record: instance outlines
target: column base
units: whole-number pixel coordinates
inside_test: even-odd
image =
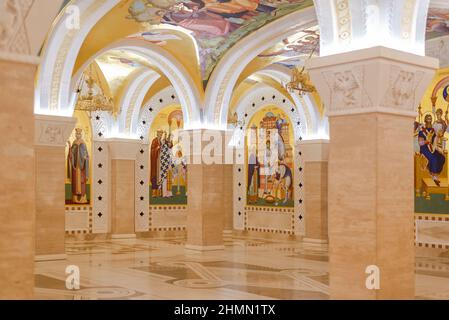
[[[135,239],[137,238],[136,234],[112,234],[111,237],[111,239],[115,240],[120,239]]]
[[[223,236],[232,236],[233,234],[233,230],[224,230],[223,232]]]
[[[35,262],[56,261],[65,260],[67,259],[67,255],[65,254],[51,254],[49,255],[36,255],[35,258]]]
[[[218,251],[225,250],[225,246],[224,245],[212,246],[208,246],[192,245],[188,245],[188,243],[185,247],[185,249],[189,250],[198,251],[203,251],[201,252],[208,251]]]

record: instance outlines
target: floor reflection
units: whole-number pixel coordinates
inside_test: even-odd
[[[235,237],[226,239],[224,251],[207,252],[201,253],[184,249],[185,238],[174,238],[162,240],[155,239],[72,241],[66,243],[68,259],[64,261],[40,262],[36,263],[35,291],[37,299],[87,299],[185,299],[190,300],[217,299],[239,299],[256,300],[279,299],[329,299],[328,255],[326,246],[289,241],[262,240]],[[418,299],[449,299],[449,252],[442,252],[437,255],[416,255],[416,283]],[[66,289],[66,277],[65,270],[68,265],[78,266],[80,270],[81,282],[80,290],[72,291]]]

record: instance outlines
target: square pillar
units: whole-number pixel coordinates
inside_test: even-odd
[[[313,243],[324,244],[328,242],[328,169],[329,147],[329,140],[302,140],[299,145],[300,151],[302,152],[304,177],[304,203],[306,215],[305,226],[305,236],[303,241]]]
[[[61,260],[66,259],[65,248],[65,191],[64,187],[65,183],[66,171],[65,162],[66,164],[65,152],[66,144],[76,124],[76,119],[71,117],[65,117],[41,115],[35,115],[35,158],[36,180],[36,261]]]
[[[111,160],[111,225],[112,239],[131,239],[136,237],[135,230],[135,164],[138,152],[140,151],[141,145],[140,141],[132,139],[110,139],[108,141]],[[141,201],[147,201],[148,204],[148,198]]]
[[[2,147],[0,147],[0,175],[1,179],[0,188],[0,299],[29,299],[33,298],[34,284],[35,225],[35,189],[34,146],[34,106],[33,102],[34,94],[34,77],[37,68],[36,64],[11,61],[0,58],[0,94],[2,98],[0,116],[0,132],[2,139]]]
[[[413,299],[415,294],[414,209],[412,124],[417,114],[416,109],[438,66],[437,60],[381,47],[376,47],[347,53],[312,59],[308,65],[309,74],[327,108],[330,125],[329,184],[329,248],[330,270],[330,294],[332,299]],[[380,286],[375,285],[378,279]]]
[[[224,249],[223,235],[225,215],[225,193],[224,189],[225,173],[225,166],[223,163],[223,146],[225,142],[223,132],[214,130],[193,130],[184,132],[191,140],[191,148],[184,148],[184,150],[191,150],[190,155],[190,162],[187,167],[188,175],[188,187],[187,224],[187,241],[186,248],[199,251],[218,250]],[[202,141],[202,137],[207,140],[210,135],[214,135],[217,140],[221,140],[214,151],[210,152],[206,150],[209,141]],[[218,159],[218,163],[205,163],[203,160],[203,152],[206,156],[211,155]],[[228,205],[232,208],[232,202]]]

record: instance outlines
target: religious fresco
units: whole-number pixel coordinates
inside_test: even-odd
[[[287,67],[292,68],[298,65],[302,65],[306,59],[307,59],[312,55],[319,55],[320,45],[319,27],[316,26],[297,33],[294,35],[285,39],[271,48],[258,55],[258,59],[264,60],[266,64],[279,64]]]
[[[313,0],[231,0],[227,1],[207,0],[134,0],[128,8],[130,18],[148,27],[160,25],[167,25],[180,27],[191,32],[194,36],[198,45],[203,82],[208,80],[215,66],[227,50],[250,33],[287,14],[313,5]]]
[[[247,205],[252,206],[257,206],[294,207],[293,191],[294,153],[292,142],[294,141],[293,134],[293,128],[287,116],[280,108],[272,106],[262,109],[255,115],[249,124],[246,142],[247,189]]]
[[[116,96],[122,86],[128,78],[130,74],[141,68],[152,68],[152,65],[147,61],[141,57],[128,51],[120,50],[111,50],[98,57],[95,61],[106,79],[112,95]]]
[[[429,10],[427,24],[427,40],[447,35],[449,35],[449,9],[435,8],[430,8]]]
[[[414,124],[414,138],[415,152],[414,156],[415,170],[415,212],[420,213],[449,214],[449,193],[448,154],[447,143],[449,136],[449,69],[445,69],[439,71],[437,76],[427,91],[418,109],[419,114]]]
[[[157,116],[153,122],[150,133],[150,205],[187,205],[187,161],[185,153],[175,131],[182,129],[184,125],[183,120],[183,114],[180,105],[168,107],[161,111]]]
[[[90,204],[91,198],[91,186],[92,168],[91,164],[92,146],[92,135],[89,117],[86,112],[75,111],[74,117],[77,119],[76,125],[67,143],[65,151],[66,167],[65,198],[65,205],[86,205]]]

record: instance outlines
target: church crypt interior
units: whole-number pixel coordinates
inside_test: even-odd
[[[439,300],[449,300],[449,162],[448,155],[449,121],[449,0],[0,0],[0,132],[3,139],[0,148],[0,299],[4,300]]]

